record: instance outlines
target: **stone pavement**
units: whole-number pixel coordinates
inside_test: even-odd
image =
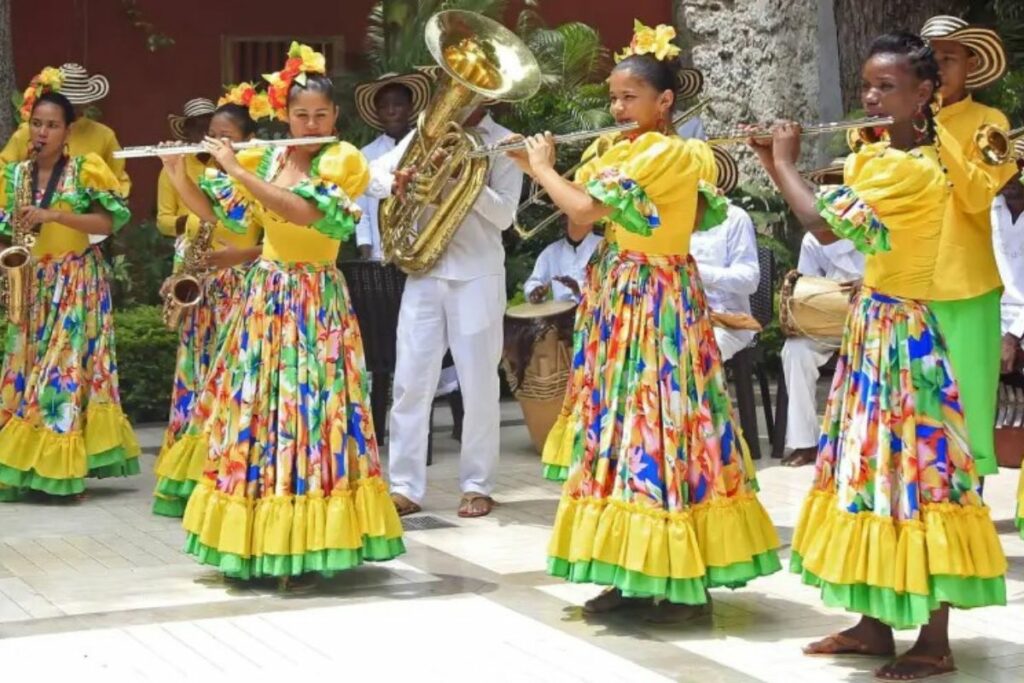
[[[356,675],[387,681],[453,681],[480,674],[485,681],[625,681],[778,682],[867,681],[878,662],[802,657],[799,647],[809,639],[849,625],[854,618],[822,607],[813,591],[788,574],[776,574],[739,591],[715,591],[713,616],[684,625],[658,626],[645,623],[635,614],[584,620],[577,606],[596,592],[594,587],[565,584],[544,575],[546,541],[559,493],[558,485],[543,481],[516,403],[503,404],[502,459],[495,514],[479,521],[457,519],[457,445],[447,435],[447,410],[439,407],[434,466],[424,513],[408,521],[407,554],[389,564],[369,565],[320,582],[313,591],[282,594],[272,587],[229,582],[180,553],[184,535],[176,522],[149,513],[153,458],[161,437],[161,426],[139,428],[145,474],[132,479],[89,482],[90,497],[82,503],[25,503],[0,505],[0,659],[5,682],[33,674],[47,680],[73,675],[76,681],[210,680],[218,674],[261,681],[309,673]],[[1011,524],[1017,471],[1005,471],[985,486],[1010,560],[1009,607],[953,613],[953,634],[960,673],[943,681],[1004,683],[1024,681],[1024,545]],[[792,470],[764,460],[761,464],[761,496],[787,545],[811,469]]]

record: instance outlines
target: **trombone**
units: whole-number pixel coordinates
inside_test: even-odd
[[[1024,139],[1024,127],[1013,129],[1009,131],[1005,131],[999,127],[991,124],[982,124],[976,133],[974,139],[983,160],[987,164],[996,166],[1004,164],[1010,161],[1015,161],[1024,157],[1024,153],[1016,149],[1016,144]]]
[[[519,214],[531,205],[546,205],[541,199],[547,192],[543,187],[535,189],[530,196],[519,205],[513,223],[513,229],[522,240],[528,240],[560,218],[563,212],[555,211],[528,230],[522,226],[518,219]],[[617,136],[635,130],[638,124],[634,121],[618,125],[561,135],[553,137],[556,143],[569,143],[606,138],[609,147],[615,143]],[[710,103],[710,99],[702,99],[693,106],[673,117],[672,124],[673,129],[680,124],[698,114]],[[479,153],[502,153],[525,148],[525,141],[486,146],[479,149]],[[561,175],[564,179],[570,177],[586,162],[593,157],[588,155]],[[607,149],[597,149],[595,155],[600,156]],[[536,183],[532,183],[530,187],[536,187]]]

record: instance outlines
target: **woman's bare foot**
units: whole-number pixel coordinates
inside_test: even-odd
[[[584,603],[582,611],[586,614],[601,614],[626,609],[651,606],[653,602],[650,598],[626,598],[618,588],[610,588]]]

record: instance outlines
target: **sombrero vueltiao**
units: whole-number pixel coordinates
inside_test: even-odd
[[[426,106],[430,98],[431,80],[425,73],[418,71],[413,73],[405,74],[390,73],[381,76],[373,81],[357,85],[354,93],[356,110],[362,119],[369,125],[381,131],[384,126],[377,113],[375,102],[377,94],[384,88],[390,85],[399,85],[407,88],[412,95],[412,107],[410,115],[410,124],[415,124],[418,115]]]
[[[716,184],[719,190],[724,194],[728,194],[732,192],[738,184],[740,175],[737,163],[733,157],[722,147],[717,145],[712,147],[712,151],[714,156],[717,169],[717,180]]]
[[[813,184],[818,186],[825,185],[836,184],[836,179],[840,184],[843,179],[846,157],[840,157],[833,160],[829,165],[822,167],[803,173],[803,177]]]
[[[168,120],[172,133],[178,140],[185,140],[185,125],[188,119],[195,117],[213,114],[216,110],[214,103],[210,100],[206,98],[195,98],[186,102],[184,106],[182,115],[172,114],[168,115]]]
[[[686,67],[679,70],[677,75],[679,86],[676,92],[678,100],[685,100],[696,96],[702,91],[704,83],[704,78],[702,72],[696,69]]]
[[[930,41],[941,40],[953,41],[962,44],[974,53],[978,59],[978,67],[968,74],[966,84],[967,89],[979,89],[997,81],[1003,76],[1007,68],[1007,60],[1003,44],[998,34],[993,30],[971,26],[964,20],[954,16],[941,15],[929,19],[924,25],[921,32],[923,38]]]
[[[82,105],[102,100],[109,92],[109,83],[106,77],[98,74],[89,76],[85,68],[78,64],[72,63],[67,63],[58,68],[62,75],[62,82],[59,93],[63,95],[73,104]]]

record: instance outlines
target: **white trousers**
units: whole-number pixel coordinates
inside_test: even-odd
[[[754,332],[747,330],[735,330],[718,327],[713,328],[716,341],[718,345],[723,363],[729,361],[734,355],[748,346],[755,336]]]
[[[786,339],[781,354],[782,365],[788,396],[786,446],[791,449],[797,449],[817,447],[821,426],[817,411],[816,391],[817,381],[820,375],[819,368],[828,362],[837,349],[806,338],[794,338]]]
[[[464,281],[443,280],[431,277],[408,277],[401,302],[397,333],[396,364],[389,427],[389,474],[391,490],[421,504],[426,492],[426,457],[431,405],[438,387],[442,359],[447,348],[452,353],[465,408],[460,457],[460,483],[462,491],[489,495],[493,490],[499,453],[500,413],[500,388],[498,370],[503,340],[503,319],[506,300],[504,275],[495,275]]]

